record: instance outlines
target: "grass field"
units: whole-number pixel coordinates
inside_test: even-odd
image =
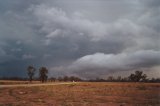
[[[158,83],[118,83],[102,82],[104,83],[94,82],[90,83],[90,82],[81,82],[79,83],[75,83],[68,85],[57,85],[51,86],[31,87],[22,87],[4,88],[0,88],[0,106],[160,106],[160,84]]]
[[[31,82],[27,81],[23,81],[9,80],[0,80],[0,85],[6,85],[10,84],[8,85],[21,84],[29,84]],[[40,83],[40,81],[32,81],[32,83]]]

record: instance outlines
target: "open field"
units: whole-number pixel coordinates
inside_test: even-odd
[[[28,81],[23,81],[9,80],[0,80],[0,85],[8,85],[21,84],[29,84],[31,82]],[[32,83],[36,84],[34,83],[40,83],[40,81],[32,81]]]
[[[89,83],[91,82],[81,82],[79,83],[73,83],[66,85],[52,85],[48,86],[26,87],[18,87],[4,88],[0,88],[0,106],[160,106],[160,84],[158,83],[116,83],[102,82],[104,83],[95,82]]]

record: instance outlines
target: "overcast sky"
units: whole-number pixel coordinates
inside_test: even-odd
[[[0,76],[26,76],[26,69],[28,65],[32,65],[36,67],[37,71],[42,66],[46,66],[49,70],[49,76],[75,75],[84,78],[89,78],[100,77],[105,78],[109,75],[120,75],[125,76],[136,70],[142,70],[150,76],[148,77],[160,77],[160,4],[160,0],[0,0]]]

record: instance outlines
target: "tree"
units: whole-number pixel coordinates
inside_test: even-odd
[[[129,80],[135,82],[135,74],[131,74],[129,77]]]
[[[69,77],[68,76],[64,76],[63,79],[63,81],[69,81]]]
[[[118,76],[116,80],[119,82],[123,81],[122,80],[122,77],[120,76]]]
[[[147,80],[147,75],[145,73],[142,77],[142,81],[145,82],[147,82],[148,78]]]
[[[147,75],[145,73],[144,75],[142,71],[135,71],[135,74],[131,74],[129,77],[130,81],[139,82],[140,80],[144,81],[147,77]]]
[[[114,78],[113,76],[109,76],[107,79],[108,81],[113,82]]]
[[[48,69],[45,67],[41,67],[39,70],[39,76],[42,83],[47,81],[48,75],[47,77]]]
[[[56,78],[55,77],[51,77],[50,80],[51,82],[55,82],[56,80]]]
[[[69,81],[81,81],[81,79],[79,77],[71,76],[69,77]]]
[[[30,82],[32,82],[34,74],[36,70],[33,66],[28,66],[28,68],[27,69]]]
[[[63,78],[62,77],[58,77],[58,81],[63,81]]]

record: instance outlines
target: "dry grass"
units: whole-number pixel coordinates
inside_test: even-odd
[[[50,86],[34,87],[30,87],[24,88],[26,87],[10,88],[6,88],[0,89],[0,106],[160,106],[160,84],[158,83],[154,84],[150,83],[100,83],[96,82],[98,83],[74,83],[70,85],[60,85]]]
[[[9,85],[16,84],[27,84],[31,82],[27,81],[20,81],[8,80],[0,80],[0,85],[6,85],[11,84]],[[40,83],[40,81],[32,81],[32,83]]]

